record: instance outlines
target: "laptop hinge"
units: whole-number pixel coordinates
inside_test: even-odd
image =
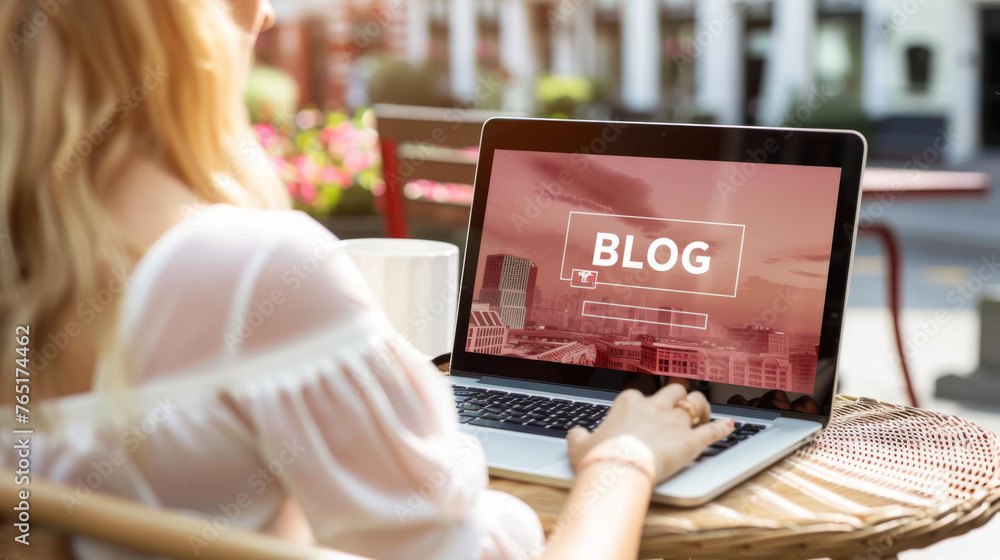
[[[746,407],[739,407],[715,404],[712,407],[712,413],[717,415],[724,416],[730,415],[757,418],[763,420],[773,420],[782,416],[781,412],[777,411],[757,409]]]

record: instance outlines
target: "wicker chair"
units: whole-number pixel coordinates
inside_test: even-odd
[[[7,560],[69,560],[73,558],[69,544],[69,535],[83,535],[124,547],[139,553],[178,559],[221,560],[346,560],[359,557],[293,543],[232,527],[222,532],[206,547],[194,550],[188,539],[202,534],[205,520],[195,516],[154,508],[106,495],[95,493],[69,513],[61,497],[74,492],[74,488],[33,478],[28,486],[14,485],[14,473],[4,470],[0,475],[0,493],[4,517],[18,504],[18,491],[30,490],[30,547],[14,542],[17,531],[9,517],[1,518],[0,555]]]

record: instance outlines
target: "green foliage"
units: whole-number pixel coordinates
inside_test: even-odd
[[[535,88],[540,116],[556,118],[569,118],[577,116],[581,106],[593,101],[595,93],[595,86],[591,81],[583,77],[567,76],[550,76],[538,77]]]
[[[248,77],[244,97],[249,110],[252,122],[271,122],[283,128],[287,128],[293,125],[289,117],[295,114],[299,101],[299,87],[293,78],[282,70],[272,67],[258,64],[253,67]]]
[[[368,95],[370,102],[374,104],[383,103],[409,105],[448,107],[455,105],[455,101],[448,92],[447,74],[443,62],[435,60],[417,64],[408,61],[390,58],[383,58],[378,61],[377,65],[368,82]]]
[[[871,149],[875,144],[877,129],[877,123],[866,115],[859,98],[847,95],[829,96],[818,95],[814,92],[810,97],[796,99],[786,114],[782,126],[830,129],[845,129],[856,130],[865,136]]]

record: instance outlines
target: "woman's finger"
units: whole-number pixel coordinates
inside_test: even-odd
[[[569,445],[581,445],[586,439],[590,435],[589,431],[581,426],[577,425],[569,430],[566,436]]]
[[[692,432],[694,434],[695,442],[699,448],[703,448],[729,435],[733,432],[735,422],[731,419],[724,420],[720,419],[696,427]]]
[[[691,403],[693,409],[696,417],[699,419],[699,424],[704,424],[711,421],[711,410],[710,405],[703,393],[698,391],[694,391],[686,395],[685,400]]]
[[[634,400],[645,398],[645,395],[636,389],[630,388],[619,393],[614,399],[613,404],[617,404]]]
[[[657,393],[650,397],[657,406],[663,409],[668,410],[675,408],[677,403],[684,398],[687,393],[685,388],[681,385],[672,383],[660,389]]]

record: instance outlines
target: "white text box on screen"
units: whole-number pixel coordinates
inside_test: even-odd
[[[573,269],[598,270],[597,284],[601,285],[732,298],[736,297],[746,226],[739,224],[571,211],[568,216],[560,279],[570,281]]]

